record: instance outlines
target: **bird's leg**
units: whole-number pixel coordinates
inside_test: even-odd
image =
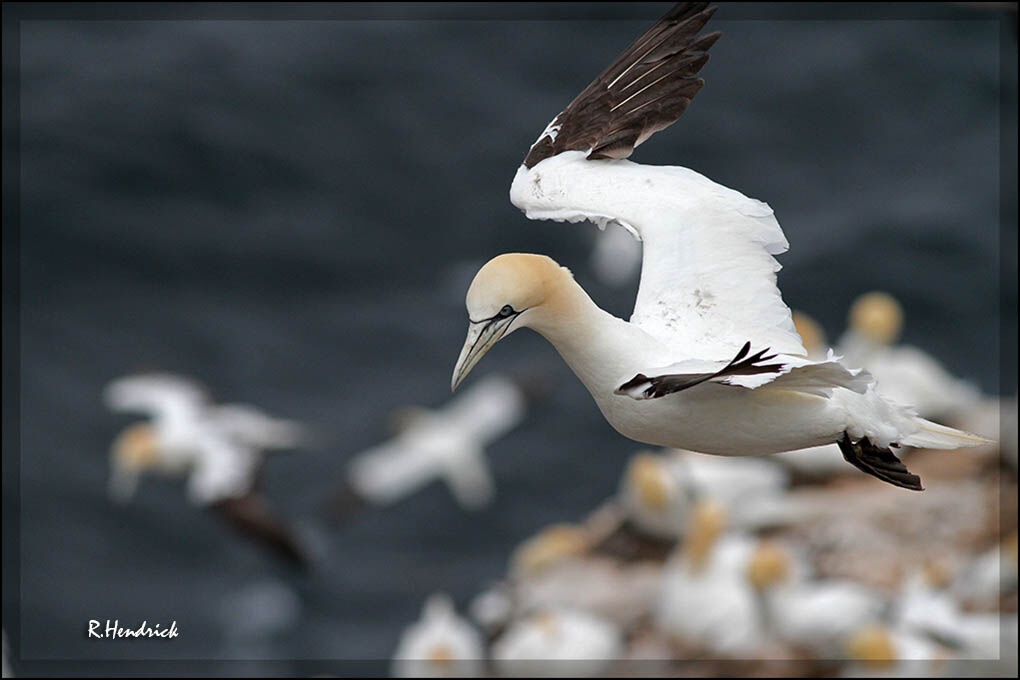
[[[876,477],[881,480],[899,487],[912,490],[923,490],[919,476],[909,473],[906,467],[892,452],[889,448],[883,448],[876,446],[866,437],[861,439],[856,443],[852,442],[848,433],[845,432],[837,442],[845,460],[864,472]]]

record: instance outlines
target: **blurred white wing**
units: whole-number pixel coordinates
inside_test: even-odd
[[[789,245],[769,206],[716,183],[690,169],[670,166],[643,166],[624,160],[586,160],[584,152],[570,151],[544,160],[532,168],[520,167],[511,188],[511,201],[531,218],[573,222],[588,220],[600,225],[620,223],[644,242],[640,285],[631,322],[675,349],[678,357],[729,361],[748,340],[753,351],[768,348],[774,353],[806,355],[775,281],[780,266],[773,256],[785,251]]]
[[[526,406],[524,397],[520,389],[512,380],[498,374],[491,374],[480,380],[433,415],[437,419],[441,420],[444,426],[461,432],[465,438],[472,439],[480,443],[491,442],[504,434],[520,423],[524,416]]]
[[[494,496],[494,483],[485,456],[484,450],[479,448],[470,451],[466,451],[455,459],[447,462],[444,476],[452,492],[461,506],[468,509],[479,509],[489,504]]]
[[[229,437],[249,446],[266,449],[280,449],[293,448],[301,444],[305,437],[305,431],[301,424],[290,420],[273,418],[251,406],[239,404],[228,404],[213,408],[208,415],[218,429]]]
[[[124,377],[112,381],[105,389],[103,396],[105,404],[113,411],[140,413],[149,415],[162,428],[187,422],[193,422],[199,419],[208,402],[208,398],[203,388],[196,382],[170,374],[144,374]]]
[[[253,486],[261,458],[257,452],[220,436],[209,435],[201,438],[199,453],[188,482],[188,496],[195,504],[204,505],[230,498],[237,498],[249,492]]]

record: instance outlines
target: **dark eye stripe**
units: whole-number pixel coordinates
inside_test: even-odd
[[[509,305],[503,305],[503,309],[500,310],[499,313],[495,314],[487,319],[479,319],[476,321],[468,316],[468,323],[485,323],[491,321],[498,321],[502,319],[507,319],[522,312],[526,312],[527,310],[523,309],[519,312]]]

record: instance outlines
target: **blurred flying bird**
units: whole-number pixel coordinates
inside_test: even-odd
[[[399,411],[396,425],[397,433],[393,438],[356,455],[350,464],[344,486],[334,499],[333,510],[336,519],[344,519],[356,509],[369,505],[389,505],[404,498],[438,478],[445,481],[459,504],[467,510],[476,510],[489,504],[494,496],[494,485],[484,448],[506,435],[523,420],[529,402],[540,398],[545,392],[545,386],[540,380],[512,379],[498,375],[489,375],[464,393],[438,409],[406,408]]]
[[[111,451],[111,473],[109,492],[112,499],[121,503],[129,502],[135,493],[142,474],[159,474],[187,478],[187,497],[193,504],[213,510],[237,528],[293,562],[302,563],[307,557],[289,528],[271,512],[266,501],[256,489],[267,450],[290,448],[300,445],[305,436],[303,427],[292,421],[273,418],[248,405],[215,405],[201,386],[191,380],[171,374],[143,374],[123,377],[111,382],[104,391],[104,402],[112,411],[146,414],[149,420],[129,426],[115,438]]]
[[[639,442],[728,456],[758,455],[837,443],[845,459],[865,472],[897,486],[920,491],[920,479],[909,472],[892,451],[899,446],[954,448],[984,443],[984,439],[933,423],[879,396],[869,373],[844,367],[833,354],[819,361],[809,359],[776,284],[777,256],[789,246],[770,207],[683,167],[639,165],[625,160],[639,143],[677,120],[704,83],[698,76],[719,33],[698,34],[715,11],[704,3],[680,3],[634,42],[547,126],[527,154],[512,183],[509,198],[531,218],[621,225],[643,241],[643,266],[634,312],[629,323],[598,308],[567,270],[547,256],[513,253],[492,258],[476,275],[465,297],[470,326],[450,383],[454,390],[495,342],[521,328],[532,328],[551,342],[591,394],[606,419],[620,433]]]

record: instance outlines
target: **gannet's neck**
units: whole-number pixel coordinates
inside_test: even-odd
[[[595,304],[584,290],[570,275],[562,277],[544,302],[527,321],[527,325],[541,334],[555,347],[568,365],[593,395],[610,393],[622,376],[635,365],[655,365],[653,357],[661,356],[662,346],[639,328],[603,310]]]

